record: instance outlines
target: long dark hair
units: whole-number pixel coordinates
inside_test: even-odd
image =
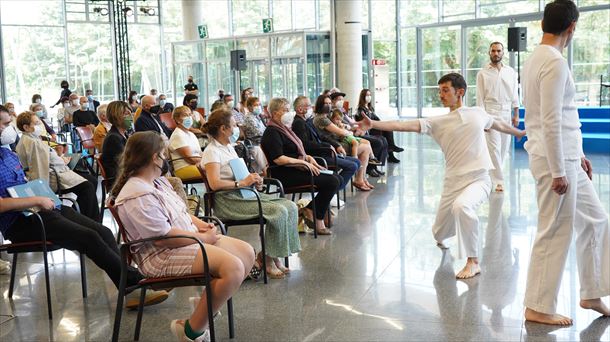
[[[318,114],[322,113],[325,103],[325,99],[330,97],[326,95],[321,95],[317,97],[314,109],[314,113]]]
[[[367,109],[370,111],[374,112],[374,109],[370,103],[367,104],[365,99],[367,91],[368,92],[370,92],[370,90],[365,88],[366,89],[362,89],[359,95],[358,109],[363,108],[363,109]]]
[[[154,131],[147,131],[143,132],[135,132],[128,140],[120,160],[118,177],[111,191],[111,195],[116,198],[128,180],[136,174],[141,169],[150,163],[154,155],[162,152],[165,147],[165,142],[159,133]]]

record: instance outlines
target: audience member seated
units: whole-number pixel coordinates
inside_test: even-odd
[[[46,132],[45,137],[48,133],[49,139],[49,140],[53,141],[57,141],[57,136],[45,114],[44,107],[42,104],[37,103],[33,103],[30,107],[30,111],[36,114],[44,126]]]
[[[158,98],[158,104],[151,108],[151,112],[157,114],[165,113],[169,113],[173,111],[175,106],[171,103],[167,102],[167,98],[165,94],[160,94]]]
[[[110,229],[66,206],[55,208],[53,200],[45,197],[10,198],[7,188],[27,183],[23,167],[20,163],[17,155],[8,149],[0,148],[0,233],[7,239],[14,243],[34,241],[40,240],[40,229],[35,217],[22,215],[20,211],[31,208],[38,210],[38,214],[44,222],[47,239],[60,247],[84,253],[99,267],[107,274],[117,288],[120,280],[120,256],[115,240]],[[164,301],[169,295],[164,291],[147,291],[145,305],[155,304]],[[0,106],[0,136],[5,137],[4,131],[10,125],[10,117],[6,108]],[[137,270],[131,267],[128,269],[127,286],[135,285],[143,278]],[[132,293],[127,298],[127,308],[136,308],[139,301],[139,293]]]
[[[316,229],[318,234],[330,236],[331,232],[325,225],[324,218],[333,197],[341,183],[340,179],[333,174],[323,173],[324,168],[318,164],[312,156],[306,154],[302,142],[291,129],[294,117],[290,112],[290,104],[285,98],[273,98],[268,106],[271,117],[261,141],[261,146],[271,166],[279,166],[268,171],[269,176],[280,180],[285,187],[301,186],[309,184],[311,175],[313,174],[313,180],[318,192],[314,199],[304,210],[303,217],[310,228]],[[314,214],[312,208],[315,201],[316,211]]]
[[[206,171],[207,179],[212,190],[227,190],[258,185],[262,185],[262,178],[256,173],[251,173],[244,179],[236,181],[235,176],[229,164],[231,160],[239,158],[237,154],[231,145],[230,138],[237,127],[230,111],[226,110],[219,110],[211,113],[204,128],[208,133],[212,140],[203,153],[203,157],[201,161]],[[298,219],[298,210],[296,205],[290,200],[260,193],[263,215],[266,220],[266,271],[269,277],[277,279],[282,278],[290,270],[284,267],[281,259],[301,250],[297,229]],[[258,206],[256,198],[242,198],[240,190],[215,194],[214,214],[221,218],[243,220],[254,218],[258,216]],[[262,267],[262,253],[257,256],[258,267]]]
[[[108,104],[104,104],[97,107],[97,115],[99,120],[99,124],[95,128],[93,135],[93,139],[97,152],[101,153],[103,149],[103,143],[106,136],[112,125],[108,120],[106,112]]]
[[[374,107],[371,104],[372,98],[371,93],[369,89],[363,89],[360,93],[357,113],[355,117],[356,121],[361,121],[364,114],[373,120],[379,121],[381,119],[376,115]],[[388,145],[388,162],[395,163],[401,162],[394,156],[393,152],[400,152],[404,151],[404,149],[395,145],[393,133],[392,131],[380,131],[375,129],[371,129],[368,133],[374,136],[382,136],[386,138]]]
[[[138,108],[140,108],[140,105],[138,101],[138,93],[135,91],[131,90],[129,93],[128,100],[128,104],[132,113],[135,113]]]
[[[231,110],[234,118],[238,126],[241,127],[244,123],[245,117],[239,110],[236,106],[235,103],[234,99],[232,94],[225,94],[222,100]]]
[[[94,111],[89,108],[89,103],[87,97],[83,96],[80,99],[80,109],[74,112],[73,117],[73,123],[75,127],[90,127],[92,132],[95,130],[95,126],[99,124],[99,121]]]
[[[245,139],[249,140],[255,144],[260,144],[260,140],[266,128],[266,126],[261,117],[262,111],[262,107],[260,106],[260,102],[258,98],[252,96],[247,99],[245,107],[247,109],[245,117],[244,124],[242,128]]]
[[[305,151],[307,154],[324,158],[329,166],[335,165],[335,160],[332,154],[328,149],[332,149],[337,155],[336,163],[337,171],[342,180],[339,190],[343,190],[350,180],[360,168],[360,161],[356,158],[348,156],[342,146],[337,141],[333,144],[321,141],[316,129],[313,126],[313,110],[310,99],[305,96],[298,96],[293,103],[293,107],[296,113],[292,126],[293,131],[303,143]],[[363,178],[363,171],[359,174]],[[362,180],[357,178],[357,181]]]
[[[136,119],[135,124],[135,132],[154,131],[161,134],[166,136],[168,140],[171,135],[172,131],[160,120],[156,114],[152,114],[150,111],[153,106],[155,102],[154,97],[148,95],[143,97],[141,103],[141,107],[142,111],[140,116]]]
[[[125,229],[129,240],[162,236],[187,235],[199,239],[204,243],[210,269],[204,270],[201,247],[191,239],[173,239],[141,244],[132,249],[135,262],[142,273],[149,277],[163,277],[182,276],[201,273],[207,271],[213,276],[209,286],[213,289],[212,306],[214,312],[218,312],[223,304],[234,295],[249,272],[254,262],[253,247],[245,242],[230,237],[217,234],[216,227],[189,214],[186,206],[173,190],[169,183],[162,175],[167,172],[168,162],[165,158],[166,145],[165,140],[158,134],[149,131],[135,133],[128,141],[121,159],[121,173],[112,191],[112,195],[116,196],[115,205]],[[202,340],[208,325],[208,318],[206,296],[202,294],[195,310],[187,320],[173,320],[170,325],[172,331],[180,341],[191,340]]]
[[[12,103],[7,103],[3,106],[0,106],[0,109],[6,113],[9,118],[9,122],[6,127],[2,132],[2,135],[0,135],[0,148],[5,148],[15,152],[15,150],[19,140],[19,135],[16,127],[16,123],[13,125],[13,118],[9,110],[5,105],[12,105]]]
[[[43,104],[42,103],[42,98],[40,94],[34,94],[32,97],[32,104],[40,104],[38,105],[42,106],[43,116],[45,119],[48,119],[48,113],[45,105]]]
[[[196,164],[201,161],[201,146],[198,139],[193,132],[189,130],[192,126],[194,121],[192,116],[191,109],[185,106],[181,106],[174,109],[173,114],[173,118],[176,123],[177,127],[173,132],[169,140],[170,157],[174,168],[174,175],[184,181],[202,178],[197,168]]]
[[[333,124],[329,117],[331,110],[331,102],[330,97],[321,95],[316,99],[316,104],[314,109],[315,115],[312,122],[317,131],[324,140],[334,145],[340,144],[340,140],[336,140],[336,136],[342,138],[352,134],[350,131],[340,128]],[[364,175],[364,171],[366,170],[371,152],[370,146],[359,144],[356,157],[359,159],[361,167],[357,171],[353,185],[358,189],[364,191],[368,191],[374,188],[368,181]],[[345,147],[341,149],[345,152]]]
[[[384,165],[387,158],[388,148],[387,140],[382,136],[375,136],[369,135],[362,131],[357,129],[355,125],[356,121],[351,118],[345,110],[343,105],[345,94],[341,92],[337,88],[332,88],[330,97],[332,102],[332,107],[338,109],[344,114],[343,119],[345,124],[349,126],[356,136],[360,136],[370,142],[374,154],[379,161],[381,165]],[[374,162],[376,163],[368,163],[370,164],[366,167],[368,176],[377,177],[386,173],[376,168],[379,163]]]
[[[183,100],[183,105],[190,109],[193,122],[192,126],[189,130],[196,135],[200,137],[203,133],[201,131],[201,127],[205,122],[205,120],[197,110],[198,106],[198,99],[197,95],[187,94]]]
[[[82,214],[96,221],[99,221],[99,210],[96,192],[97,180],[94,176],[86,175],[87,179],[71,170],[66,164],[71,160],[60,157],[47,143],[43,142],[40,138],[44,131],[44,126],[36,114],[28,111],[20,114],[17,120],[17,127],[23,134],[16,148],[16,151],[22,164],[26,169],[26,173],[29,180],[41,179],[50,185],[53,191],[58,191],[59,187],[65,193],[74,193],[77,197],[77,202]],[[58,185],[56,176],[60,180]]]
[[[85,93],[85,95],[87,98],[88,102],[88,106],[89,110],[94,111],[92,112],[97,112],[98,107],[100,106],[100,102],[94,99],[93,92],[91,89],[87,89]]]
[[[66,132],[70,131],[70,125],[73,124],[73,116],[75,112],[81,109],[79,97],[78,93],[71,93],[68,99],[68,106],[64,106],[63,121],[63,127]]]
[[[128,132],[132,127],[133,122],[131,109],[127,103],[122,101],[113,101],[107,105],[106,115],[111,126],[103,142],[102,149],[101,161],[104,168],[109,185],[112,185],[118,173],[118,162],[127,142]]]
[[[241,91],[240,101],[238,110],[245,116],[248,112],[247,105],[247,99],[253,96],[253,88],[249,87]]]

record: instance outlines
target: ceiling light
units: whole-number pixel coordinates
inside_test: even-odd
[[[126,7],[122,10],[126,16],[133,16],[133,11],[130,7]]]
[[[140,12],[141,12],[149,16],[154,16],[156,13],[155,9],[150,7],[140,7]]]
[[[97,13],[102,16],[107,16],[109,12],[107,8],[97,7],[96,6],[93,10],[94,13]]]

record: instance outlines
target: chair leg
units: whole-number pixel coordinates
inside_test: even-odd
[[[8,297],[11,298],[12,298],[14,286],[15,277],[16,273],[17,263],[18,253],[14,253],[13,256],[12,265],[10,282],[9,289]]]
[[[87,298],[88,294],[87,293],[87,280],[86,273],[85,254],[81,253],[80,257],[81,281],[82,293],[83,298]]]
[[[229,336],[231,339],[234,338],[235,334],[234,329],[234,324],[233,307],[232,298],[230,298],[227,302],[228,321],[229,329]]]
[[[138,341],[139,339],[140,332],[141,328],[141,323],[143,314],[145,297],[146,295],[146,287],[142,287],[141,290],[140,299],[138,307],[138,311],[135,329],[134,337],[134,341]]]
[[[317,231],[317,226],[316,207],[314,194],[314,190],[312,188],[311,193],[312,199],[311,201],[312,205],[312,209],[314,221],[314,237],[316,240],[318,236]]]
[[[343,200],[346,204],[346,192],[347,192],[345,187],[343,190]]]
[[[47,298],[48,312],[49,320],[52,320],[52,307],[51,300],[50,285],[50,281],[48,265],[47,252],[43,252],[43,257],[45,273],[45,278],[46,292]]]
[[[262,263],[262,269],[264,280],[264,284],[268,284],[268,279],[266,271],[266,256],[265,237],[264,224],[261,224],[259,234],[261,242]]]
[[[102,193],[100,207],[100,223],[103,223],[104,211],[106,207],[105,205],[106,193],[105,188],[102,184]]]
[[[126,284],[124,279],[121,279],[119,286],[117,301],[117,306],[116,306],[114,323],[113,327],[112,342],[117,342],[118,340],[122,315],[125,292],[125,288]],[[121,278],[124,278],[123,274]]]
[[[337,198],[337,209],[340,209],[341,208],[340,201],[340,191],[338,190],[336,194]]]
[[[208,316],[208,320],[210,336],[210,340],[211,342],[215,342],[216,341],[215,334],[215,325],[213,317],[214,314],[212,306],[212,292],[211,287],[209,282],[208,280],[206,288],[205,286],[207,304]]]
[[[289,258],[287,255],[284,259],[284,263],[286,268],[289,268]]]

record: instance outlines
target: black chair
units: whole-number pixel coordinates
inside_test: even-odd
[[[215,333],[212,304],[212,291],[210,285],[211,277],[208,272],[183,276],[154,278],[146,278],[141,280],[135,285],[127,287],[126,283],[127,277],[127,266],[131,264],[133,260],[130,249],[133,245],[156,241],[172,239],[190,239],[199,245],[202,252],[203,264],[205,270],[209,270],[208,258],[205,249],[204,245],[199,239],[189,236],[182,235],[170,236],[163,236],[130,241],[127,236],[126,232],[118,214],[114,206],[114,200],[110,200],[108,208],[119,226],[119,230],[124,242],[120,245],[121,261],[121,275],[120,279],[112,338],[113,342],[118,341],[123,308],[124,296],[127,293],[141,288],[141,292],[134,335],[134,341],[139,340],[146,293],[146,289],[161,290],[171,288],[193,286],[205,286],[209,324],[210,337],[211,341],[215,341]],[[230,338],[234,338],[234,322],[232,297],[227,302],[229,333]],[[227,234],[223,223],[218,219],[214,217],[208,217],[202,216],[201,219],[214,222],[220,229],[223,235]]]
[[[256,197],[258,205],[258,216],[251,219],[243,220],[235,220],[228,218],[223,218],[224,224],[228,232],[228,228],[232,226],[255,225],[259,225],[259,234],[261,245],[261,250],[263,255],[262,266],[264,283],[267,284],[268,282],[266,270],[266,262],[265,233],[266,219],[263,217],[262,206],[259,193],[251,187],[242,187],[237,189],[225,190],[220,190],[214,191],[210,187],[204,167],[200,163],[197,166],[201,175],[206,188],[206,192],[204,196],[204,201],[205,215],[212,215],[213,213],[215,195],[219,193],[228,192],[241,189],[253,192]],[[282,197],[284,196],[283,186],[278,180],[269,178],[264,178],[265,189],[265,193],[270,194],[277,194]],[[289,267],[289,262],[288,257],[285,257],[284,262],[286,267]],[[272,185],[276,187],[277,191],[270,191]]]
[[[22,211],[24,215],[33,215],[36,219],[37,223],[40,228],[40,240],[6,244],[0,245],[0,252],[3,251],[13,255],[8,297],[12,299],[13,293],[17,266],[18,256],[20,253],[43,252],[43,257],[48,314],[49,320],[52,320],[52,309],[48,260],[48,253],[63,248],[46,239],[46,231],[44,223],[39,214],[31,210]],[[85,255],[81,253],[80,256],[81,281],[82,293],[83,298],[87,298],[87,283],[86,276]],[[72,201],[74,206],[78,210],[78,204],[70,199],[64,199]]]

